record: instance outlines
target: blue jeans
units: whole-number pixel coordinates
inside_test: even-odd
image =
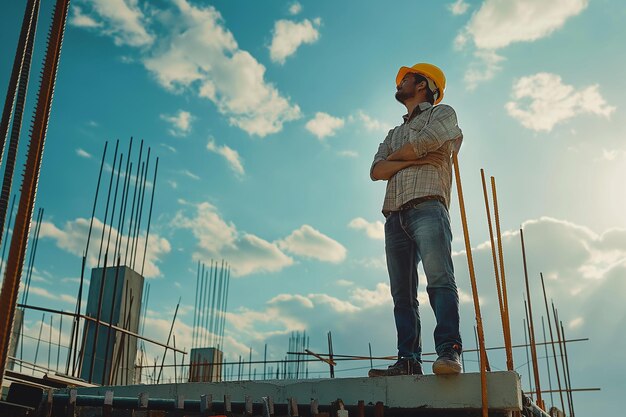
[[[394,315],[397,332],[398,356],[412,358],[421,362],[421,328],[417,293],[418,283],[417,264],[422,261],[427,280],[427,293],[436,318],[436,326],[434,332],[435,346],[437,353],[453,345],[462,346],[459,328],[459,302],[451,254],[451,243],[452,237],[448,211],[442,203],[436,200],[428,200],[412,208],[400,211],[393,212],[387,217],[385,225],[385,242],[387,263],[394,306]]]

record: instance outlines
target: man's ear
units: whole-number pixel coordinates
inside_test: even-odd
[[[422,81],[417,84],[418,89],[420,90],[428,88],[427,83],[427,81]]]

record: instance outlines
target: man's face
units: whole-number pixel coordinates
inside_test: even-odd
[[[407,73],[403,78],[401,82],[397,87],[397,90],[395,94],[395,99],[404,104],[407,99],[412,98],[416,95],[416,81],[415,77],[413,73]]]

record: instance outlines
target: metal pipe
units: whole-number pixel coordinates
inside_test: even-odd
[[[554,344],[555,343],[552,328],[549,309],[547,299],[547,295],[544,281],[542,272],[540,274],[543,294],[546,312],[549,331],[554,361],[555,370],[559,392],[561,404],[561,409],[565,411],[565,403],[563,398],[561,382],[556,351]]]
[[[6,367],[12,325],[14,320],[17,297],[23,267],[26,248],[23,238],[27,235],[32,219],[32,213],[36,198],[37,187],[43,155],[45,140],[49,119],[64,30],[69,6],[69,0],[57,0],[45,56],[39,93],[31,131],[32,132],[27,153],[22,185],[22,190],[8,257],[6,272],[0,292],[0,378],[3,378]]]
[[[143,259],[142,262],[141,275],[143,275],[145,264],[149,237],[151,222],[153,207],[155,193],[157,176],[159,159],[158,156],[156,159],[155,168],[152,186],[152,192],[149,211],[148,221],[147,226],[146,237],[144,247]]]
[[[483,327],[475,275],[468,228],[462,189],[458,159],[457,155],[457,151],[453,151],[452,155],[458,194],[459,206],[462,222],[469,271],[473,297],[476,321],[478,334],[480,354],[481,393],[482,409],[482,417],[488,417],[488,402],[486,374],[487,370],[487,356],[484,348],[485,344]]]
[[[523,230],[520,228],[520,235],[522,250],[524,272],[526,289],[528,304],[529,328],[529,332],[531,352],[533,360],[533,372],[537,396],[537,402],[539,406],[543,406],[538,368],[538,362],[535,341],[534,322],[533,317],[531,297],[527,268],[523,234]]]

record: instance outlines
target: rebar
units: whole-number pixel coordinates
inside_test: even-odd
[[[565,411],[565,403],[563,398],[561,382],[556,351],[554,344],[554,338],[552,330],[552,326],[550,316],[550,311],[548,306],[546,290],[542,272],[540,274],[541,282],[547,318],[548,326],[550,337],[554,361],[555,370],[559,392],[561,405],[561,409]]]
[[[143,275],[146,259],[150,230],[151,222],[153,207],[156,185],[157,175],[158,170],[159,158],[157,157],[156,159],[154,175],[152,185],[152,191],[149,212],[146,235],[144,246],[143,260],[142,261],[141,275]]]
[[[32,218],[32,213],[35,202],[38,182],[51,107],[63,36],[69,5],[69,0],[57,0],[54,10],[54,16],[49,34],[37,103],[33,120],[30,141],[24,170],[21,195],[9,252],[5,277],[0,292],[0,377],[3,378],[6,365],[12,326],[14,319],[18,292],[24,261],[26,246],[24,239],[28,232]]]

